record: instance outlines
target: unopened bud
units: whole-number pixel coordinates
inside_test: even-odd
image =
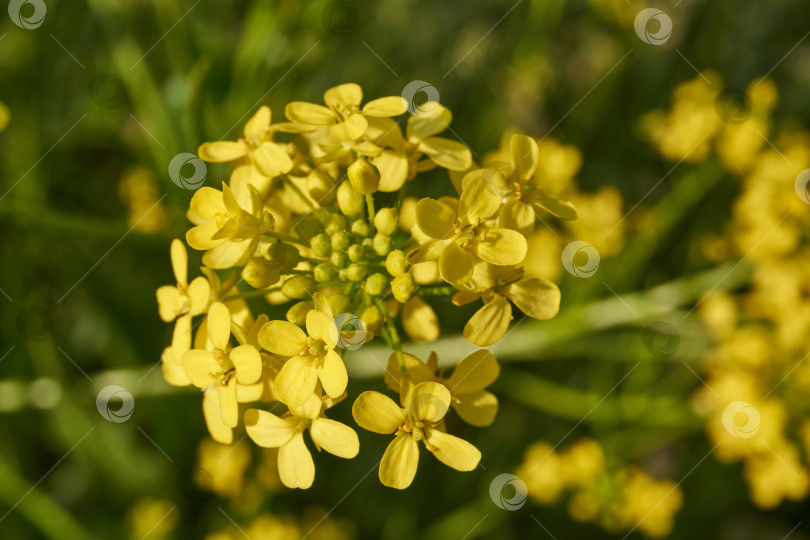
[[[363,211],[365,202],[363,195],[358,192],[352,185],[350,182],[345,181],[338,187],[337,194],[337,201],[340,211],[347,216],[351,216],[359,214]]]
[[[392,293],[395,299],[401,303],[404,303],[408,301],[417,287],[411,273],[403,273],[393,279],[391,285]]]
[[[377,191],[380,180],[380,173],[377,167],[368,161],[365,156],[361,156],[350,165],[347,172],[349,180],[357,192],[363,195],[367,194],[371,194]]]
[[[257,289],[266,289],[279,281],[280,275],[278,267],[267,260],[263,258],[252,258],[245,266],[241,273],[242,278],[251,286]]]

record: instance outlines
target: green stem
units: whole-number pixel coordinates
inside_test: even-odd
[[[374,202],[372,194],[365,194],[365,198],[369,219],[369,225],[371,230],[372,236],[376,233],[374,222],[375,212]]]
[[[302,200],[309,208],[314,215],[322,222],[324,222],[325,218],[320,211],[315,206],[287,175],[281,175],[282,182]]]
[[[399,367],[402,374],[407,372],[400,338],[392,317],[390,317],[382,299],[377,300],[377,305],[385,317],[385,322],[391,344],[391,346],[395,351]]]
[[[245,299],[246,298],[251,298],[255,297],[264,296],[273,292],[281,291],[281,287],[273,287],[273,288],[253,290],[253,291],[240,292],[236,294],[232,294],[228,295],[221,299],[223,301],[227,301],[239,298]]]
[[[271,231],[266,231],[268,232],[263,233],[268,236],[282,240],[287,242],[309,247],[306,243],[302,241],[302,240],[292,236],[284,234]]]
[[[420,287],[417,292],[421,296],[450,296],[454,295],[457,291],[454,287],[450,286],[433,286],[431,287]]]

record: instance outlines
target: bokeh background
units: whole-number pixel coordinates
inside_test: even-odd
[[[640,37],[661,32],[655,20],[639,35],[633,23],[646,4],[623,0],[337,1],[9,1],[9,16],[0,16],[0,149],[0,289],[0,538],[201,538],[218,531],[226,538],[623,538],[630,529],[574,519],[569,499],[562,495],[553,469],[534,481],[519,472],[528,446],[543,440],[560,452],[583,437],[599,441],[607,471],[635,465],[666,487],[651,497],[675,516],[658,534],[675,538],[808,538],[810,519],[803,492],[767,505],[752,497],[743,464],[715,459],[698,402],[711,336],[692,309],[707,291],[746,291],[752,278],[746,250],[735,251],[730,225],[746,167],[734,168],[732,154],[785,153],[778,133],[801,134],[810,117],[810,7],[805,0],[686,0],[656,4],[672,22],[671,36],[658,45]],[[316,455],[316,484],[306,492],[284,490],[274,477],[266,455],[247,442],[225,451],[208,441],[197,392],[167,386],[157,365],[172,330],[158,318],[154,290],[172,281],[168,244],[188,230],[184,214],[193,192],[179,188],[168,175],[169,162],[180,152],[195,152],[201,141],[236,138],[247,115],[265,103],[279,120],[287,101],[320,101],[324,89],[348,81],[361,83],[367,96],[399,95],[410,81],[426,81],[453,112],[452,135],[471,147],[477,160],[499,147],[503,131],[516,128],[546,142],[550,168],[579,207],[580,224],[553,224],[531,246],[549,278],[562,281],[563,305],[555,321],[521,323],[493,350],[504,367],[495,388],[502,406],[496,422],[485,430],[455,426],[484,453],[481,468],[460,474],[423,455],[414,486],[400,493],[378,484],[375,467],[387,439],[360,432],[362,452],[351,462]],[[472,312],[431,298],[443,326],[440,341],[412,349],[457,358],[464,321]],[[560,248],[577,238],[594,245],[602,257],[596,275],[577,278],[560,265]],[[107,421],[95,406],[100,389],[117,384],[134,396],[134,412],[125,422]],[[518,509],[502,509],[490,492],[492,479],[515,471],[529,486],[529,499]],[[752,149],[733,140],[725,156],[714,156],[713,133],[765,117]],[[350,356],[350,369],[362,384],[349,385],[349,400],[366,387],[383,388],[381,375],[363,354],[388,355],[373,347]],[[807,155],[787,156],[786,195],[804,205],[791,186]],[[435,172],[422,188],[426,194],[453,193],[444,172]],[[803,422],[807,393],[787,400],[791,425]],[[218,186],[226,169],[209,165],[206,185]],[[752,89],[767,74],[763,89],[778,89],[778,101]],[[774,472],[763,484],[779,485],[785,478]],[[336,418],[352,424],[348,406]]]

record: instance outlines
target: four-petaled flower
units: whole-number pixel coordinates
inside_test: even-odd
[[[466,441],[442,431],[441,426],[444,417],[451,404],[451,392],[443,385],[436,382],[422,382],[413,387],[402,401],[402,409],[390,398],[376,391],[364,391],[354,403],[352,409],[354,419],[363,429],[382,434],[397,434],[388,446],[379,465],[379,478],[384,485],[399,489],[405,489],[412,483],[417,470],[419,455],[419,441],[443,463],[459,471],[471,471],[478,465],[481,455],[478,449]]]

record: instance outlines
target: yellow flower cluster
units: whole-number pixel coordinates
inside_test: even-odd
[[[655,113],[646,119],[648,130],[663,156],[671,159],[698,162],[709,158],[713,149],[726,170],[740,178],[740,192],[733,204],[727,239],[701,243],[708,252],[720,255],[706,257],[719,262],[731,255],[744,260],[751,269],[752,285],[739,295],[716,291],[702,298],[697,311],[715,346],[702,358],[701,367],[706,374],[706,384],[693,395],[692,405],[696,412],[706,418],[708,436],[716,445],[715,455],[723,462],[742,461],[752,501],[762,508],[773,508],[786,499],[800,500],[810,491],[810,408],[805,397],[810,389],[810,365],[805,362],[810,326],[810,306],[805,276],[810,269],[810,248],[806,232],[810,223],[810,207],[807,203],[806,181],[802,185],[800,173],[810,166],[810,132],[771,132],[770,113],[778,98],[776,87],[767,79],[754,80],[743,93],[721,92],[722,82],[714,73],[705,73],[711,86],[699,77],[676,88],[672,111]]]
[[[603,450],[597,442],[591,439],[582,439],[557,453],[550,444],[541,441],[533,444],[526,451],[523,463],[515,473],[526,485],[530,498],[541,504],[550,504],[567,494],[569,514],[577,521],[596,523],[608,531],[614,533],[637,530],[648,536],[662,537],[672,530],[674,515],[682,506],[682,493],[672,481],[657,480],[635,466],[626,466],[614,471],[606,470]]]
[[[145,167],[137,167],[125,172],[119,183],[119,197],[127,209],[127,225],[145,233],[154,233],[166,230],[168,225],[168,214],[159,197],[159,193],[153,173]]]
[[[577,217],[572,204],[538,183],[560,172],[541,157],[542,144],[523,134],[511,134],[508,162],[475,165],[470,150],[461,143],[437,136],[451,123],[451,112],[437,102],[426,103],[407,119],[404,133],[394,118],[407,112],[407,102],[397,95],[365,102],[359,85],[348,83],[325,91],[324,105],[294,101],[285,108],[286,121],[273,124],[271,110],[263,105],[245,125],[241,139],[204,143],[197,152],[204,161],[232,164],[229,180],[218,189],[202,186],[192,196],[187,216],[193,225],[184,238],[190,247],[202,252],[202,275],[189,281],[187,248],[179,238],[171,243],[171,258],[176,284],[157,289],[160,318],[174,325],[171,345],[163,351],[163,373],[170,385],[198,387],[203,393],[203,413],[213,440],[231,445],[235,429],[244,428],[256,445],[273,450],[281,483],[290,488],[310,488],[315,478],[315,464],[306,442],[305,431],[318,449],[348,460],[359,454],[359,440],[353,428],[329,418],[326,412],[346,397],[350,383],[347,353],[380,336],[393,351],[384,380],[399,396],[399,403],[377,392],[361,392],[351,410],[358,425],[375,432],[396,435],[382,458],[379,477],[386,486],[406,488],[415,476],[420,442],[441,461],[456,470],[473,471],[481,457],[475,446],[447,433],[444,419],[451,409],[472,426],[486,426],[494,420],[498,402],[485,388],[498,377],[498,363],[488,351],[477,351],[461,361],[447,378],[438,372],[435,354],[425,363],[403,351],[400,330],[415,342],[435,340],[439,334],[438,318],[424,297],[443,295],[459,306],[482,299],[483,305],[465,326],[464,335],[473,345],[488,346],[504,336],[512,318],[512,304],[532,318],[549,319],[559,311],[560,293],[555,284],[523,269],[538,211],[569,220]],[[450,172],[460,196],[411,200],[404,197],[405,183],[439,166]],[[273,320],[247,303],[263,300],[265,308],[288,303],[285,320]],[[239,268],[226,277],[222,271]]]

